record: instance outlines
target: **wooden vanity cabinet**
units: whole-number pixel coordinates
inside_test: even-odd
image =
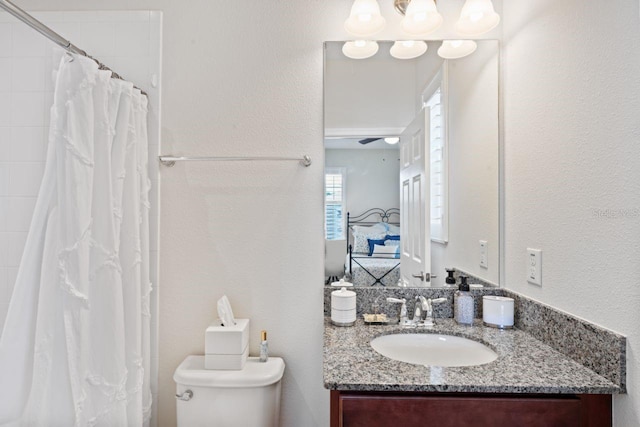
[[[331,390],[331,427],[426,427],[430,426],[449,427],[612,427],[612,395],[570,395],[460,393],[371,392]]]

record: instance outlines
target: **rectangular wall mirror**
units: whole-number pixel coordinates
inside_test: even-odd
[[[446,286],[447,269],[470,276],[470,283],[479,282],[499,286],[499,43],[494,40],[481,40],[472,54],[456,59],[443,59],[437,53],[442,41],[427,41],[427,52],[415,59],[397,59],[389,54],[393,42],[379,42],[379,51],[368,59],[350,59],[342,52],[343,42],[325,42],[324,61],[325,231],[325,284],[344,278],[357,286]]]

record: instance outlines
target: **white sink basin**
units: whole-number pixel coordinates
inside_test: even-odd
[[[392,334],[378,337],[372,340],[370,344],[374,350],[386,357],[411,364],[452,367],[482,365],[493,361],[499,356],[492,349],[478,342],[461,337],[436,334]]]

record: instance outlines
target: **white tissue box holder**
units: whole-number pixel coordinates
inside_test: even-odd
[[[239,370],[243,369],[249,352],[249,333],[250,319],[236,319],[236,325],[226,326],[222,326],[220,319],[210,325],[206,330],[205,335],[205,369],[228,370]]]

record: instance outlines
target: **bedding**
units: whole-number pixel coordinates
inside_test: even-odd
[[[353,238],[353,252],[361,254],[370,253],[371,251],[368,241],[369,239],[376,240],[384,240],[387,235],[388,224],[384,223],[378,223],[371,226],[355,226],[351,227],[351,230]]]
[[[392,286],[396,286],[400,278],[400,260],[395,258],[391,258],[387,256],[384,258],[373,258],[366,256],[358,256],[354,254],[351,266],[351,277],[350,282],[357,286],[371,286],[375,285]],[[346,255],[346,264],[345,273],[349,274],[349,254]],[[380,278],[380,283],[378,283],[376,278]]]

